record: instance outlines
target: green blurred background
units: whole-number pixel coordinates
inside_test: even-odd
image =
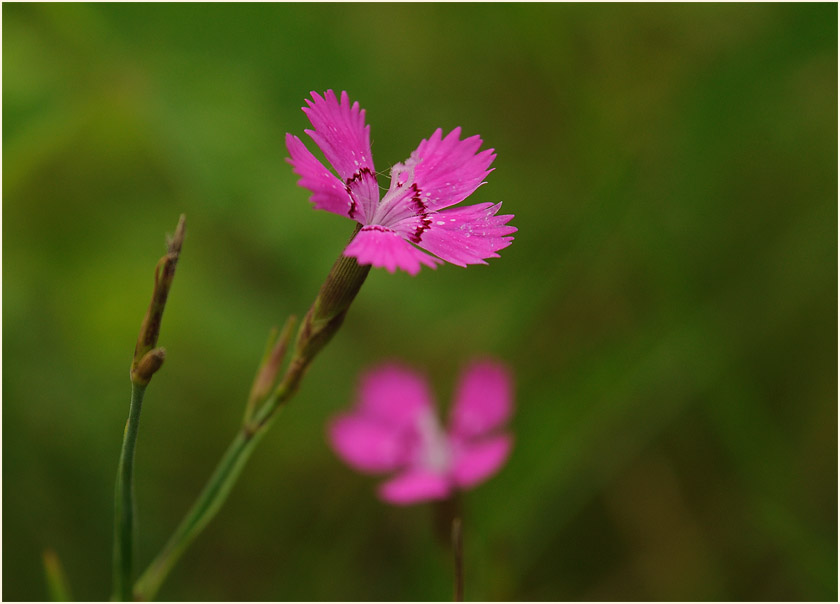
[[[137,455],[138,559],[143,568],[171,533],[234,434],[269,327],[305,310],[352,230],[349,220],[312,210],[287,163],[283,135],[309,126],[300,109],[310,90],[346,90],[367,109],[378,170],[402,160],[437,127],[480,134],[498,153],[494,171],[470,202],[503,201],[519,230],[514,244],[486,267],[424,269],[417,277],[373,270],[339,335],[317,360],[297,397],[261,444],[222,511],[180,562],[159,595],[173,600],[437,600],[451,596],[450,559],[432,535],[432,507],[388,508],[374,497],[375,479],[354,474],[333,455],[324,438],[324,421],[351,402],[358,373],[384,358],[400,358],[427,372],[445,406],[462,365],[477,355],[503,358],[517,373],[516,449],[503,472],[465,496],[466,597],[487,600],[837,600],[837,6],[833,5],[4,5],[3,34],[3,598],[44,599],[41,550],[56,549],[78,599],[108,598],[114,477],[129,397],[128,366],[151,290],[153,268],[182,211],[189,231],[160,337],[170,356],[146,396]]]

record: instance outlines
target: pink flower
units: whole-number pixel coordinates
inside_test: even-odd
[[[513,438],[503,430],[512,412],[512,388],[510,375],[502,365],[489,361],[474,362],[463,374],[457,388],[448,429],[444,430],[437,418],[425,378],[399,364],[385,364],[363,375],[355,408],[333,419],[328,426],[329,441],[339,456],[354,469],[366,473],[396,472],[395,476],[381,485],[378,492],[383,500],[396,504],[409,504],[446,498],[457,488],[466,489],[485,481],[499,469],[509,456]]]
[[[331,89],[322,96],[313,91],[303,110],[315,129],[305,131],[314,141],[337,173],[337,177],[310,152],[297,136],[286,134],[286,142],[294,172],[301,177],[297,183],[313,192],[310,198],[315,207],[353,219],[363,226],[345,250],[344,255],[356,258],[359,263],[385,268],[391,273],[398,267],[413,275],[419,272],[421,264],[434,268],[443,261],[458,265],[482,264],[510,244],[517,229],[506,224],[513,215],[496,215],[502,204],[485,203],[445,210],[465,199],[481,185],[495,156],[492,148],[478,152],[483,141],[476,135],[460,141],[460,127],[444,136],[438,128],[428,140],[424,140],[405,162],[392,167],[390,188],[381,200],[371,152],[370,127],[365,124],[365,112],[356,101],[351,105],[346,92],[342,92],[340,102]],[[438,257],[421,252],[412,243]]]

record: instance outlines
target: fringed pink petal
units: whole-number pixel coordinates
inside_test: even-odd
[[[286,134],[286,143],[291,157],[287,160],[293,167],[294,173],[301,176],[297,184],[313,192],[310,198],[316,209],[324,210],[347,217],[352,217],[351,212],[353,201],[348,193],[344,184],[331,172],[309,151],[298,137],[291,134]]]
[[[379,192],[371,150],[370,139],[370,126],[365,124],[365,110],[361,109],[358,102],[350,103],[347,92],[341,92],[340,101],[332,90],[328,90],[321,96],[315,92],[311,93],[312,101],[306,99],[307,107],[302,108],[315,129],[305,131],[318,146],[344,182],[353,192],[358,207],[355,218],[362,216],[372,217],[379,200]]]
[[[452,472],[452,479],[459,488],[470,488],[484,481],[497,472],[508,458],[512,445],[512,438],[507,435],[503,435],[475,442],[467,443],[462,442],[456,449],[456,455]]]
[[[453,264],[464,266],[472,264],[486,264],[485,259],[499,257],[496,252],[510,245],[513,239],[510,235],[518,230],[507,223],[514,215],[496,215],[502,204],[485,203],[446,210],[430,214],[425,219],[425,228],[419,231],[416,243],[420,247]],[[401,228],[401,223],[393,228]]]
[[[461,202],[474,192],[491,171],[489,167],[496,156],[491,148],[479,152],[482,142],[481,138],[477,135],[460,140],[461,128],[457,127],[444,138],[441,129],[437,129],[429,139],[424,139],[405,163],[405,167],[414,171],[414,180],[420,192],[420,197],[427,211],[438,210]]]
[[[345,249],[344,256],[355,257],[360,264],[370,264],[376,267],[382,267],[392,273],[398,268],[414,275],[418,273],[422,264],[434,269],[440,261],[415,248],[394,231],[390,229],[376,225],[364,226]]]
[[[449,495],[452,489],[450,482],[445,476],[420,469],[411,469],[382,484],[379,489],[379,497],[387,502],[398,505],[407,505],[429,501],[444,499]]]
[[[464,372],[457,386],[450,421],[450,433],[456,438],[467,439],[483,436],[499,428],[507,422],[512,412],[512,379],[505,365],[491,361],[478,361],[469,366]]]
[[[390,362],[376,367],[366,372],[361,378],[357,406],[359,412],[378,421],[395,426],[416,426],[420,417],[432,412],[434,403],[425,377],[410,368],[394,362]]]
[[[332,90],[327,90],[323,97],[313,91],[311,94],[313,101],[306,99],[307,107],[302,108],[313,126],[314,130],[305,130],[321,149],[327,159],[338,172],[342,179],[347,180],[363,167],[375,172],[370,146],[370,127],[365,124],[365,111],[359,107],[359,102],[354,102],[351,106],[347,93],[342,91],[340,102]]]
[[[337,417],[328,426],[328,441],[341,459],[358,471],[372,473],[394,471],[406,465],[415,454],[411,446],[417,441],[393,425],[383,424],[359,414],[353,413]]]

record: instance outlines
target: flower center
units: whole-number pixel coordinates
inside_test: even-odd
[[[451,464],[452,455],[447,436],[433,412],[429,411],[421,415],[418,422],[418,429],[421,441],[420,463],[427,469],[439,474],[447,472]]]

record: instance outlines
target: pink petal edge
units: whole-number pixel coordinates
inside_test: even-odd
[[[414,169],[414,180],[422,192],[422,197],[428,211],[438,210],[461,202],[474,192],[483,182],[491,171],[490,167],[496,156],[492,148],[479,152],[482,142],[481,138],[476,135],[460,140],[461,128],[457,127],[444,137],[439,127],[428,139],[424,139],[405,163],[406,168]]]
[[[496,252],[510,245],[513,239],[510,235],[518,230],[514,227],[506,224],[514,215],[496,215],[502,204],[483,203],[474,205],[450,209],[428,215],[429,227],[422,234],[421,240],[417,245],[446,261],[462,267],[472,264],[486,264],[486,259],[500,257]]]
[[[299,138],[291,134],[286,134],[286,145],[291,157],[286,160],[293,166],[293,172],[302,177],[297,181],[298,185],[307,189],[312,192],[310,199],[316,209],[328,211],[349,218],[352,201],[345,188],[344,184],[331,172],[310,152]]]
[[[462,373],[456,389],[450,420],[450,433],[459,438],[473,438],[485,435],[499,428],[508,421],[512,412],[513,389],[511,376],[507,367],[499,362],[488,360],[472,362]]]
[[[350,103],[347,91],[342,91],[339,100],[332,90],[327,90],[322,97],[316,92],[311,92],[312,101],[306,99],[307,107],[302,108],[313,126],[314,130],[305,130],[322,151],[327,159],[345,182],[363,167],[375,173],[370,144],[370,126],[365,124],[365,111],[361,109],[358,102]]]
[[[471,488],[488,479],[500,469],[509,456],[512,446],[512,437],[508,435],[502,435],[474,442],[455,441],[456,456],[452,472],[452,477],[456,485],[461,488]]]
[[[452,492],[452,486],[445,476],[418,469],[411,469],[380,485],[378,492],[380,498],[389,503],[399,505],[407,505],[446,498]]]
[[[415,248],[394,231],[384,227],[374,225],[363,227],[350,243],[344,251],[344,256],[355,257],[360,264],[370,264],[375,267],[385,268],[388,272],[393,273],[398,268],[414,276],[419,272],[422,264],[434,269],[441,261]]]
[[[411,439],[406,439],[400,427],[380,423],[356,413],[339,415],[328,424],[327,434],[329,443],[341,459],[356,470],[367,473],[379,473],[393,471],[405,466],[412,458]]]
[[[397,426],[415,426],[419,417],[433,409],[434,402],[425,377],[411,368],[396,362],[386,362],[365,372],[360,381],[356,408],[359,412],[385,423]]]

